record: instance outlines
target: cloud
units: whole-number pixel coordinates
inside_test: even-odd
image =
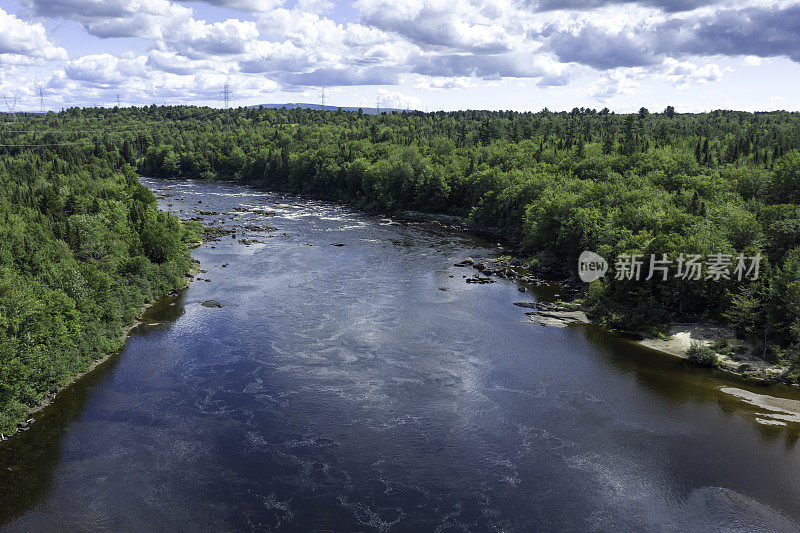
[[[241,60],[239,64],[242,71],[250,73],[290,72],[300,72],[312,69],[316,62],[315,57],[306,50],[296,46],[290,42],[271,42],[259,41],[251,44],[251,49],[245,58]]]
[[[545,47],[550,50],[562,61],[579,63],[601,70],[657,64],[668,57],[678,59],[687,56],[750,56],[762,58],[784,56],[800,63],[800,6],[789,4],[744,7],[721,7],[697,13],[663,17],[655,21],[638,20],[614,32],[590,23],[583,23],[578,29],[574,27],[554,30],[547,35]]]
[[[382,89],[378,89],[378,96],[381,108],[407,109],[411,110],[415,109],[419,109],[423,106],[421,100],[415,97],[404,94],[400,92]]]
[[[230,19],[220,22],[209,23],[191,19],[169,28],[165,33],[164,40],[169,48],[191,58],[198,59],[213,55],[225,55],[240,54],[246,51],[248,43],[258,38],[259,33],[255,22]]]
[[[281,76],[279,80],[292,85],[315,86],[343,86],[366,85],[394,85],[400,82],[398,72],[393,69],[379,68],[359,70],[326,68],[328,69],[317,69],[307,73],[289,73]]]
[[[515,41],[504,26],[500,11],[493,9],[488,5],[481,5],[477,2],[464,2],[456,0],[421,0],[402,2],[391,0],[358,0],[353,4],[361,13],[362,22],[366,25],[397,34],[425,49],[449,49],[479,53],[497,53],[513,49]]]
[[[693,10],[716,2],[710,0],[609,0],[530,0],[522,3],[525,6],[535,11],[572,10],[591,10],[615,4],[639,4],[645,6],[658,8],[669,13]]]
[[[471,78],[467,77],[442,77],[420,76],[414,87],[419,89],[436,90],[462,89],[470,87],[475,85]]]
[[[263,38],[279,40],[287,40],[300,47],[316,48],[322,46],[349,47],[364,47],[384,43],[391,40],[388,35],[378,29],[355,23],[339,24],[330,19],[322,17],[314,13],[280,8],[258,16],[258,25]]]
[[[609,72],[601,77],[590,87],[590,91],[593,98],[600,102],[604,102],[619,95],[635,93],[640,84],[636,81],[627,73],[618,70]]]
[[[562,87],[568,85],[570,81],[569,77],[565,75],[558,76],[546,76],[541,78],[537,83],[537,87]]]
[[[190,18],[193,10],[165,0],[21,0],[22,5],[27,7],[37,16],[53,18],[63,18],[79,22],[89,34],[102,38],[121,37],[141,37],[151,39],[161,38],[165,28]]]
[[[312,87],[406,84],[420,89],[435,90],[504,83],[502,79],[535,80],[524,87],[564,87],[576,76],[592,77],[595,82],[570,88],[602,101],[636,93],[644,85],[682,87],[718,82],[735,61],[755,68],[772,57],[786,57],[800,64],[800,0],[354,0],[357,18],[344,23],[324,16],[335,5],[329,0],[47,0],[18,0],[23,8],[17,16],[0,11],[0,62],[8,73],[12,67],[54,60],[59,62],[49,83],[100,97],[117,85],[141,92],[148,98],[213,97],[227,78],[247,89],[242,92],[258,95],[261,86],[294,91]],[[26,21],[27,16],[76,21],[90,35],[102,38],[126,37],[140,55],[97,53],[68,60],[66,50],[50,42],[43,24]],[[201,20],[198,2],[242,12],[241,17],[218,21]]]
[[[298,11],[319,14],[332,10],[335,4],[333,0],[297,0],[296,7]]]
[[[226,64],[209,60],[201,60],[191,59],[171,51],[157,50],[153,50],[148,53],[146,61],[146,66],[152,70],[181,75],[190,75],[195,73],[204,71],[229,70],[224,68]]]
[[[513,77],[524,78],[557,75],[561,75],[561,68],[559,64],[544,54],[514,52],[503,54],[445,54],[441,55],[429,54],[421,54],[412,60],[412,71],[418,74],[433,76],[463,76],[493,79],[504,77]]]
[[[766,60],[763,58],[756,56],[746,56],[743,61],[745,65],[750,66],[759,66],[763,64]]]
[[[258,16],[258,25],[263,40],[252,42],[239,64],[243,72],[268,74],[288,86],[326,86],[379,85],[398,84],[401,74],[409,70],[407,64],[408,58],[415,49],[407,43],[378,29],[356,23],[340,24],[316,14],[280,8]]]
[[[768,5],[738,9],[721,9],[696,21],[687,20],[683,24],[677,23],[665,24],[664,29],[668,30],[678,41],[672,45],[664,42],[660,43],[666,53],[672,51],[702,55],[751,55],[759,57],[786,56],[795,61],[800,63],[800,5],[794,4],[778,6]]]
[[[53,91],[50,97],[51,104],[57,99],[67,105],[114,105],[118,94],[123,102],[140,103],[161,103],[184,104],[217,102],[221,86],[227,82],[234,88],[233,97],[235,102],[256,98],[262,99],[280,87],[277,82],[260,76],[200,69],[189,75],[179,68],[177,73],[153,68],[150,61],[155,57],[152,53],[147,56],[134,56],[116,57],[109,54],[98,54],[82,57],[69,62],[63,70],[54,72],[46,86]]]
[[[7,13],[0,8],[0,54],[0,64],[28,64],[41,61],[54,60],[67,60],[67,53],[65,49],[55,46],[48,39],[43,24],[25,22],[14,15]]]
[[[89,55],[70,61],[65,68],[65,72],[68,79],[89,84],[105,86],[119,84],[128,79],[144,75],[146,71],[146,60],[145,56],[120,58],[107,53]]]
[[[668,57],[660,68],[666,78],[670,80],[673,84],[679,87],[684,88],[690,85],[701,83],[715,82],[722,78],[722,71],[718,65],[714,64],[708,64],[700,66],[694,63],[686,61],[679,61]]]
[[[229,8],[247,12],[262,12],[269,11],[283,4],[285,0],[197,0],[214,6]]]
[[[657,62],[656,57],[645,37],[635,32],[606,33],[603,29],[592,26],[585,26],[575,33],[567,32],[554,33],[548,40],[548,46],[561,61],[578,63],[590,66],[600,70],[648,65]]]

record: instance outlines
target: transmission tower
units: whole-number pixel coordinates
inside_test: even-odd
[[[118,108],[121,107],[120,100],[120,96],[118,93],[116,96],[116,105]]]
[[[39,84],[37,87],[36,93],[39,99],[40,107],[40,112],[43,113],[45,112],[44,99],[44,88],[42,84]]]
[[[380,115],[380,94],[376,95],[376,115]]]
[[[17,118],[16,113],[16,106],[20,99],[16,93],[10,96],[5,94],[4,93],[2,97],[5,105],[12,117],[12,121],[16,122]]]
[[[230,85],[227,81],[223,86],[223,88],[220,92],[220,99],[223,101],[225,109],[229,109],[230,100],[232,98],[230,89]]]
[[[321,90],[321,107],[324,111],[325,105],[325,96],[326,98],[325,90],[323,87]]]

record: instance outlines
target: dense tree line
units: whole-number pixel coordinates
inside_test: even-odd
[[[184,239],[196,239],[173,216],[157,210],[156,199],[150,191],[139,183],[137,173],[113,150],[107,152],[103,146],[68,146],[53,150],[45,148],[6,151],[0,158],[0,432],[9,432],[28,409],[95,361],[120,347],[122,328],[132,323],[145,304],[184,284],[190,260]]]
[[[623,254],[665,254],[674,261],[680,254],[762,254],[758,281],[616,280],[612,274],[587,286],[585,299],[592,318],[616,327],[638,329],[670,322],[711,318],[729,321],[744,335],[757,339],[765,357],[797,363],[800,326],[800,114],[783,112],[753,113],[726,111],[689,115],[668,108],[662,113],[618,114],[581,108],[566,112],[481,112],[393,113],[374,116],[338,111],[255,109],[212,110],[206,107],[152,107],[117,109],[70,109],[61,113],[27,118],[16,126],[25,133],[3,135],[6,143],[79,143],[97,159],[120,168],[130,165],[147,176],[237,180],[262,187],[299,192],[385,212],[412,210],[464,216],[477,227],[493,229],[518,242],[535,266],[574,275],[581,250],[592,250],[611,260]],[[5,153],[16,158],[43,148],[7,147]],[[75,146],[47,148],[67,161]]]

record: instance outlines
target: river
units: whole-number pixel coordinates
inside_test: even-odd
[[[760,408],[750,392],[800,400],[797,391],[783,387],[759,387],[646,349],[592,326],[544,327],[528,323],[519,302],[548,296],[546,289],[521,293],[514,281],[467,285],[455,261],[500,254],[497,244],[432,224],[399,222],[332,204],[250,189],[236,184],[142,180],[160,196],[162,209],[237,228],[236,233],[193,250],[205,271],[187,290],[152,307],[120,353],[60,395],[28,431],[0,445],[0,522],[5,530],[144,530],[529,531],[533,530],[794,531],[800,520],[800,425],[791,416]],[[209,298],[221,302],[222,309],[200,305]]]

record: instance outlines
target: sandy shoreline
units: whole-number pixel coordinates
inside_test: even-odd
[[[716,353],[718,361],[716,368],[737,376],[764,383],[773,383],[781,380],[788,370],[785,366],[768,362],[756,353],[751,343],[738,339],[733,328],[722,324],[706,322],[702,323],[671,323],[665,336],[657,336],[641,331],[610,331],[615,334],[628,337],[632,334],[635,338],[634,342],[644,347],[672,356],[687,359],[687,351],[694,342],[709,347]],[[546,297],[533,302],[515,302],[514,305],[527,309],[528,322],[547,327],[563,327],[573,324],[590,324],[604,326],[593,322],[587,317],[580,300],[571,301],[581,290],[566,281],[548,281],[540,278],[524,267],[520,259],[503,260],[496,258],[468,258],[454,265],[460,267],[477,269],[487,282],[492,276],[508,279],[528,287],[548,285],[557,288],[558,292],[566,295],[566,301],[562,301],[557,293],[553,295],[553,301]],[[526,292],[527,288],[520,288],[521,292]]]
[[[737,338],[732,328],[716,324],[690,323],[675,323],[669,325],[667,336],[663,338],[650,335],[642,334],[644,338],[635,342],[645,347],[664,353],[686,359],[686,353],[693,342],[713,348],[717,355],[719,369],[736,375],[763,382],[776,382],[786,371],[785,367],[767,362],[755,353],[751,345]],[[725,350],[716,349],[716,343],[721,343],[726,346]]]

